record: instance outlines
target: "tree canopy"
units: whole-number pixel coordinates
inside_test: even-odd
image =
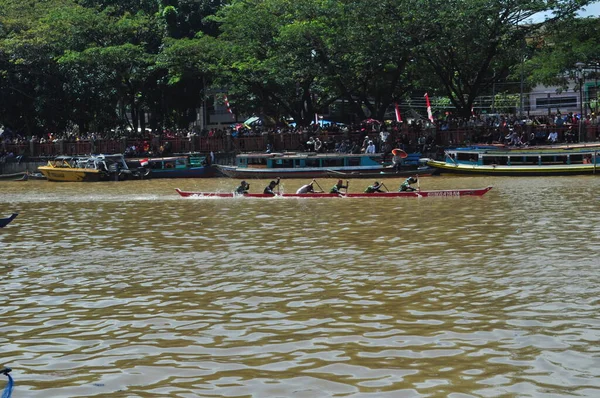
[[[573,19],[574,12],[590,2],[584,0],[405,0],[373,2],[369,0],[135,0],[0,0],[0,124],[35,135],[49,130],[63,131],[76,126],[83,131],[146,127],[146,117],[151,129],[186,127],[195,117],[195,110],[207,99],[210,86],[226,89],[235,112],[242,114],[265,114],[276,120],[290,117],[304,126],[335,103],[346,103],[346,117],[361,120],[369,116],[381,120],[394,103],[423,92],[448,98],[458,114],[468,116],[476,98],[488,92],[491,86],[504,80],[525,64],[530,82],[553,82],[573,68],[574,61],[597,63],[597,20]],[[531,18],[541,12],[556,12],[543,22],[531,23]]]

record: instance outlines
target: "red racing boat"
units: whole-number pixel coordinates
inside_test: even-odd
[[[294,198],[338,198],[342,197],[355,198],[381,198],[404,197],[449,197],[472,196],[482,196],[493,188],[489,185],[488,187],[475,189],[460,189],[440,190],[418,191],[387,192],[375,193],[348,193],[344,194],[314,193],[299,194],[293,193],[284,193],[275,195],[275,197]],[[176,187],[177,193],[183,197],[223,198],[243,197],[250,198],[272,198],[273,195],[258,193],[250,193],[241,195],[233,193],[221,192],[197,192],[183,191]]]

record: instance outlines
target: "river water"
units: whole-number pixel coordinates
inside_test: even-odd
[[[173,189],[231,191],[238,181],[227,179],[163,180],[102,183],[0,182],[0,218],[19,211],[20,215],[0,233],[0,265],[2,305],[0,309],[0,365],[13,367],[14,398],[83,397],[545,397],[600,396],[600,177],[565,178],[435,177],[422,178],[421,189],[494,187],[485,197],[364,199],[199,199],[179,197]],[[290,193],[306,181],[287,180],[281,189]],[[359,191],[373,181],[352,180],[350,191]],[[251,181],[251,192],[260,192],[268,181]],[[386,185],[395,190],[401,181],[386,180]],[[335,180],[317,181],[327,190]]]

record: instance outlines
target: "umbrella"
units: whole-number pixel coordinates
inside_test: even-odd
[[[397,148],[396,148],[392,150],[392,154],[395,156],[398,156],[403,159],[408,157],[408,155],[404,150]]]
[[[245,121],[244,122],[245,125],[251,125],[251,124],[256,122],[260,120],[260,117],[254,116],[252,117],[251,117]]]

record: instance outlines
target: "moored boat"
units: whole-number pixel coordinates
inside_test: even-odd
[[[389,172],[390,168],[383,161],[382,154],[318,153],[307,152],[309,153],[252,153],[240,154],[236,156],[236,166],[230,166],[216,165],[225,176],[242,179],[261,178],[267,179],[279,177],[298,178],[332,177],[337,173],[347,174],[351,173],[352,177],[360,177],[365,174],[370,176],[383,172]],[[414,165],[406,165],[403,170],[417,169],[418,163]],[[418,158],[420,154],[414,154]]]
[[[117,154],[115,155],[98,155],[86,157],[79,157],[59,156],[52,160],[45,166],[38,167],[38,169],[49,181],[62,182],[87,182],[117,180],[136,179],[141,177],[137,170],[130,170],[125,162],[123,155]]]
[[[386,198],[409,197],[449,197],[472,196],[483,196],[493,188],[489,186],[484,188],[470,189],[425,190],[410,191],[392,192],[360,193],[330,194],[332,193],[314,193],[300,194],[292,193],[288,194],[284,193],[273,195],[257,193],[240,194],[224,192],[199,192],[183,191],[176,187],[177,192],[181,197],[224,198],[233,198],[237,197],[246,198],[271,198],[275,197],[292,198],[338,198],[342,197],[353,198]]]
[[[149,173],[148,178],[207,178],[214,177],[217,171],[216,167],[209,164],[206,157],[197,155],[183,155],[167,157],[152,158],[132,160],[128,160],[128,163],[145,168]]]
[[[523,176],[581,175],[586,174],[594,174],[600,172],[600,145],[595,144],[587,145],[579,145],[518,148],[490,147],[470,147],[445,150],[445,160],[424,159],[426,164],[441,173],[450,173],[482,175]]]
[[[328,171],[327,177],[332,178],[373,178],[377,179],[390,178],[406,177],[414,175],[418,175],[419,177],[432,176],[436,171],[436,169],[428,166],[420,166],[422,167],[406,169],[395,170],[391,167],[385,167],[382,171],[376,172],[368,172],[364,171],[358,172]]]

